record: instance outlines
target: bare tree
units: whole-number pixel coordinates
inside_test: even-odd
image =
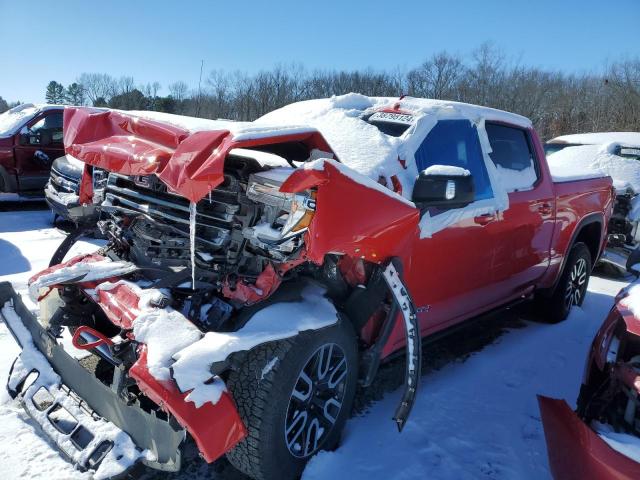
[[[111,97],[117,94],[117,82],[110,75],[102,73],[82,73],[78,78],[76,82],[82,86],[86,96],[92,105],[96,105],[97,101],[101,99],[108,102]]]
[[[160,84],[154,81],[136,89],[133,77],[123,77],[117,80],[105,74],[86,73],[77,78],[88,100],[95,105],[120,105],[124,108],[145,108],[213,118],[227,118],[237,120],[253,120],[267,112],[295,101],[357,92],[372,96],[399,96],[405,93],[422,97],[449,99],[484,105],[516,112],[531,118],[543,138],[584,131],[633,130],[640,128],[640,59],[627,59],[604,67],[600,73],[573,75],[529,67],[510,60],[491,43],[484,43],[467,58],[443,51],[432,56],[419,66],[407,71],[400,70],[382,71],[369,68],[364,70],[321,70],[307,71],[301,64],[280,64],[258,73],[211,71],[205,81],[205,88],[199,97],[183,80],[169,84],[169,97],[159,97]]]
[[[460,80],[465,70],[464,66],[461,60],[458,56],[451,55],[446,52],[440,52],[432,57],[417,68],[410,71],[407,75],[407,83],[408,91],[411,95],[422,96],[439,99],[457,99],[457,88]]]
[[[169,85],[169,90],[171,95],[176,101],[180,102],[186,99],[188,94],[189,87],[185,82],[181,81],[177,81]]]

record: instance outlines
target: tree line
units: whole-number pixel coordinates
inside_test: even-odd
[[[603,66],[599,72],[575,74],[526,66],[508,59],[502,52],[490,44],[484,44],[467,57],[444,51],[433,55],[420,65],[406,71],[366,70],[306,70],[302,65],[279,65],[253,74],[215,70],[206,77],[201,88],[192,88],[181,80],[168,85],[168,96],[159,95],[162,86],[157,82],[138,85],[131,76],[116,78],[104,73],[83,73],[71,84],[66,87],[55,81],[50,82],[46,91],[47,102],[115,108],[127,110],[152,110],[208,118],[223,118],[235,120],[253,120],[270,111],[292,102],[353,92],[374,96],[399,96],[403,94],[419,97],[453,100],[493,107],[521,114],[531,119],[543,138],[548,139],[561,134],[603,131],[640,131],[640,59],[625,59]]]

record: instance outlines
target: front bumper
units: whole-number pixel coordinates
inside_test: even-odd
[[[49,333],[45,331],[34,316],[24,305],[9,283],[3,281],[0,285],[0,316],[22,349],[12,368],[7,387],[13,397],[20,397],[25,409],[51,439],[79,469],[93,471],[94,478],[110,478],[123,474],[138,461],[159,469],[176,470],[180,467],[180,446],[186,437],[185,430],[174,422],[162,420],[134,405],[128,405],[112,390],[97,379],[64,350]],[[76,425],[66,423],[66,428],[60,428],[60,422],[54,421],[53,414],[61,407],[75,419]],[[34,400],[35,394],[47,391],[51,399],[45,409]],[[37,374],[37,378],[31,383],[33,377]]]
[[[600,262],[612,265],[623,271],[636,274],[637,267],[633,268],[640,263],[640,244],[634,246],[623,244],[617,244],[611,241],[608,241],[607,245],[599,259]]]
[[[551,472],[554,478],[558,480],[631,480],[640,478],[640,464],[613,449],[579,418],[570,408],[565,401],[539,396],[538,398],[545,435]]]
[[[78,200],[70,202],[58,194],[59,193],[48,184],[44,191],[45,195],[45,200],[52,212],[64,219],[69,220],[77,224],[89,223],[94,222],[98,219],[98,212],[96,206],[92,204],[84,205],[80,204]]]

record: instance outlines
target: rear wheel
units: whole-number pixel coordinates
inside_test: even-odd
[[[227,383],[248,431],[248,436],[226,455],[229,461],[239,470],[255,479],[263,480],[280,479],[285,480],[298,478],[307,462],[317,451],[334,449],[339,442],[342,430],[350,413],[357,383],[357,345],[352,326],[347,322],[340,322],[333,326],[312,332],[300,334],[290,339],[266,344],[250,351],[239,370],[231,373]]]
[[[557,323],[566,319],[570,312],[573,306],[581,306],[585,298],[592,268],[591,254],[587,246],[581,242],[574,244],[569,253],[563,272],[554,292],[550,299],[540,299],[539,301],[543,306],[543,312],[546,320],[552,323]]]

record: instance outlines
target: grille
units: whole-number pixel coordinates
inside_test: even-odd
[[[103,211],[117,212],[140,217],[166,226],[185,237],[189,238],[189,201],[181,196],[168,192],[166,186],[154,176],[130,177],[110,172],[105,191],[105,200],[102,206]],[[241,186],[236,178],[226,174],[224,184],[212,191],[209,197],[198,202],[196,210],[196,242],[213,250],[224,248],[229,242],[236,215],[239,211],[238,195],[241,191]]]
[[[53,167],[51,167],[50,176],[50,183],[56,191],[66,193],[73,193],[77,194],[79,189],[79,179],[64,174],[59,171]]]

